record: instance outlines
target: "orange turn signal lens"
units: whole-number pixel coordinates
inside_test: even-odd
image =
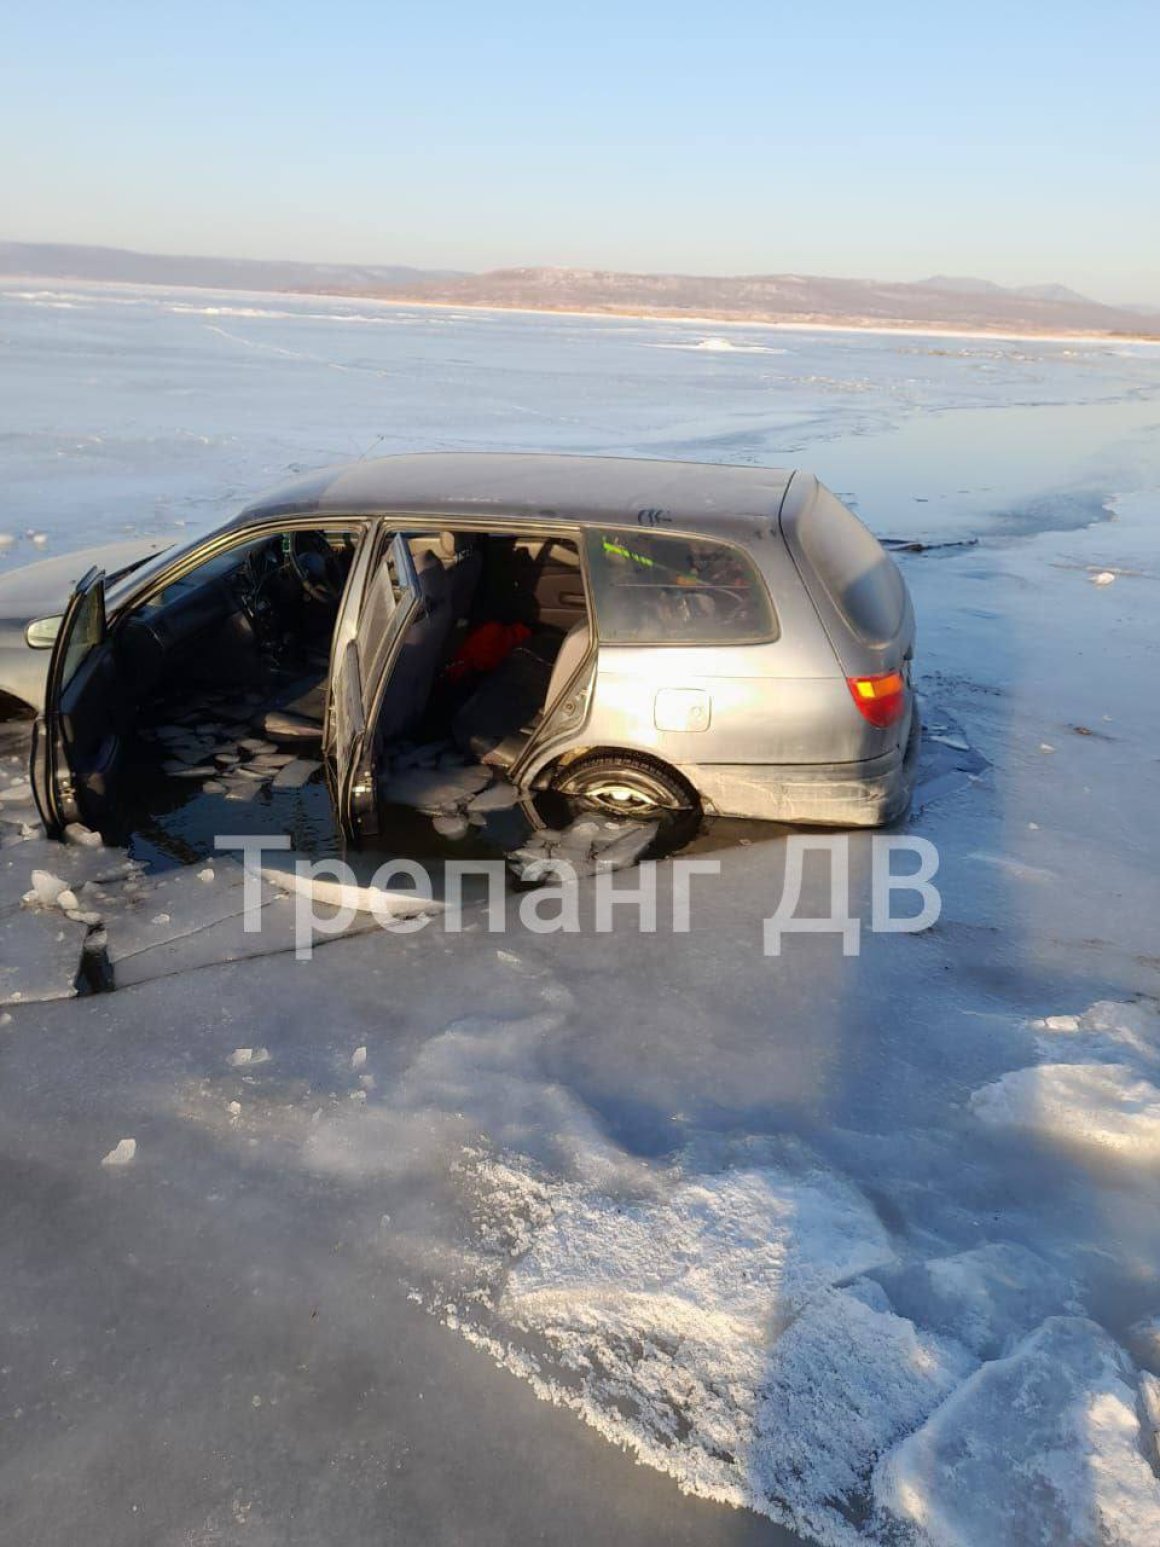
[[[867,721],[877,727],[885,728],[895,723],[902,717],[905,708],[906,684],[903,675],[897,671],[874,676],[847,678],[848,687],[859,710]]]

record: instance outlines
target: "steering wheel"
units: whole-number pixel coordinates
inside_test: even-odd
[[[330,543],[322,533],[315,531],[291,533],[287,549],[288,565],[307,597],[325,605],[337,605],[341,598],[344,582],[342,567]]]

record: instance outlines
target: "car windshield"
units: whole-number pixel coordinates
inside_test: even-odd
[[[106,601],[110,612],[132,595],[147,587],[151,579],[160,576],[178,559],[194,553],[215,534],[214,528],[206,528],[181,543],[168,546],[150,555],[141,563],[120,572],[116,579],[108,583]]]

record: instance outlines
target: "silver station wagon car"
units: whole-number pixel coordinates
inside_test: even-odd
[[[401,750],[441,743],[501,771],[521,795],[553,788],[580,805],[636,817],[677,809],[794,823],[874,826],[898,818],[909,801],[919,726],[911,683],[915,620],[903,577],[874,537],[816,478],[802,471],[582,456],[424,453],[364,461],[306,476],[255,501],[213,533],[134,563],[121,544],[110,561],[120,575],[106,580],[99,552],[69,599],[45,610],[46,564],[11,573],[0,584],[0,692],[37,710],[32,782],[49,832],[76,820],[104,826],[141,732],[209,690],[237,728],[282,749],[319,749],[342,830],[355,841],[377,831],[380,790]]]

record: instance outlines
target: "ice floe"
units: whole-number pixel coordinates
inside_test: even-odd
[[[1133,1368],[1127,1356],[1100,1327],[1087,1319],[1065,1317],[1048,1319],[1007,1358],[984,1365],[881,1465],[874,1484],[878,1503],[888,1515],[912,1528],[919,1542],[936,1547],[979,1547],[983,1543],[1064,1544],[1074,1547],[1132,1547],[1160,1538],[1160,1483],[1144,1457]]]
[[[958,1340],[981,1358],[996,1357],[1050,1316],[1079,1309],[1075,1286],[1064,1274],[1027,1247],[1014,1243],[989,1243],[977,1248],[877,1273],[873,1276],[885,1287],[894,1308],[923,1327]]]
[[[1160,1160],[1160,1089],[1123,1064],[1079,1063],[1071,1064],[1045,1064],[1011,1072],[971,1095],[971,1110],[989,1126],[1018,1130],[1068,1149],[1091,1147],[1136,1162],[1154,1163]]]

